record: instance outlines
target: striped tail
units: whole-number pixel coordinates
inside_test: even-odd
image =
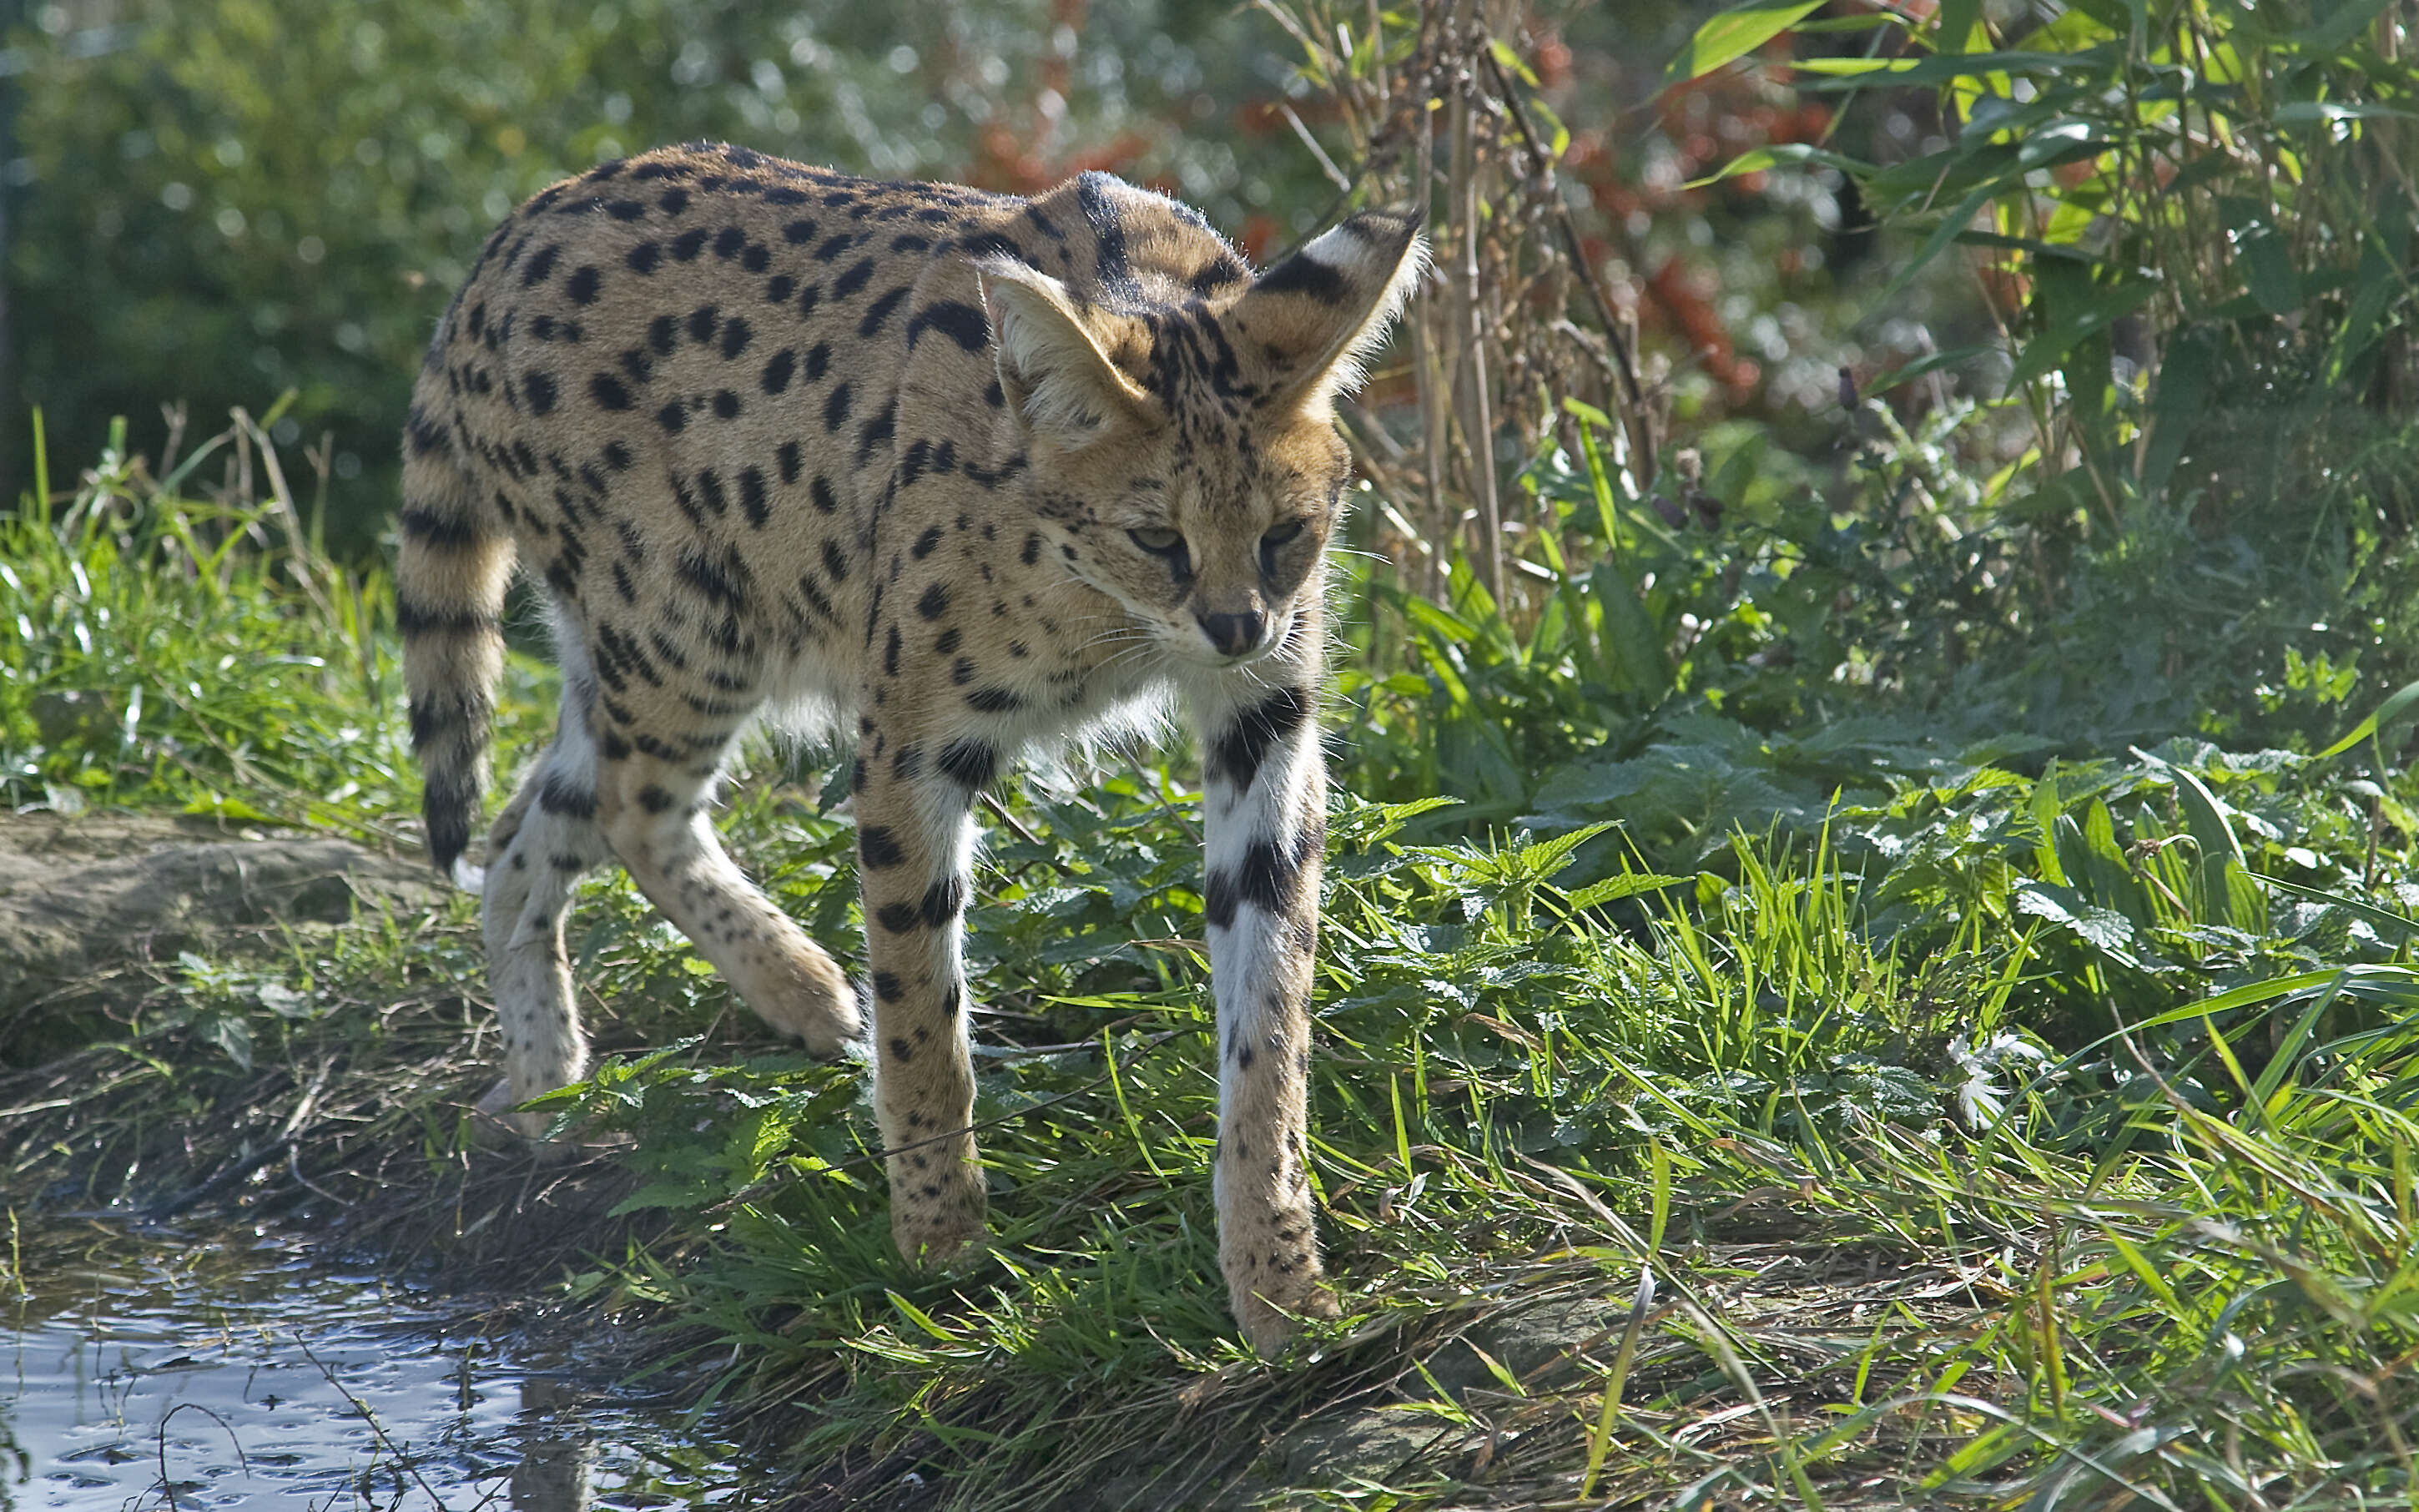
[[[442,424],[415,405],[406,438],[397,584],[397,624],[403,640],[411,741],[424,776],[424,812],[428,851],[439,872],[453,878],[480,811],[496,689],[502,664],[501,612],[515,556],[513,541],[481,501]]]

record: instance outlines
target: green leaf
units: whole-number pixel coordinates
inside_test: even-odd
[[[2251,872],[2250,875],[2258,882],[2292,896],[2339,908],[2362,918],[2372,926],[2398,936],[2407,936],[2419,932],[2419,920],[2346,895],[2319,889],[2264,873]]]
[[[1669,887],[1692,884],[1695,878],[1646,873],[1628,872],[1600,880],[1570,894],[1567,901],[1574,909],[1581,909]]]
[[[2103,953],[2125,965],[2138,967],[2142,964],[2131,950],[2134,938],[2134,926],[2124,915],[2088,903],[2069,889],[2034,882],[2017,888],[2010,897],[2015,911],[2065,927]]]
[[[2195,329],[2171,336],[2160,363],[2149,408],[2152,419],[2148,443],[2143,452],[2138,479],[2143,495],[2153,500],[2163,496],[2194,427],[2205,415],[2205,400],[2214,379],[2220,354],[2216,338],[2210,332]]]
[[[2337,756],[2366,740],[2398,725],[2410,717],[2414,704],[2419,704],[2419,682],[2413,682],[2399,689],[2350,732],[2318,755],[2320,760]]]
[[[1779,167],[1812,164],[1831,167],[1853,177],[1872,171],[1872,165],[1863,161],[1807,144],[1790,143],[1751,149],[1738,156],[1713,174],[1683,185],[1689,190],[1704,187],[1737,176]]]
[[[1539,87],[1539,81],[1536,75],[1509,44],[1498,39],[1489,39],[1489,51],[1495,61],[1508,72],[1518,78],[1532,88]]]
[[[1665,87],[1703,76],[1760,47],[1820,8],[1823,0],[1751,0],[1748,3],[1718,13],[1701,25],[1686,48],[1666,66]]]
[[[2011,392],[2062,366],[2068,357],[2080,344],[2104,331],[2149,301],[2157,288],[2149,279],[2132,276],[2111,285],[2088,284],[2074,289],[2055,288],[2044,275],[2037,280],[2037,295],[2045,309],[2042,329],[2026,343],[2008,378],[2007,386]]]
[[[2273,118],[2280,125],[2331,124],[2355,119],[2419,119],[2419,114],[2375,103],[2307,100],[2285,103],[2274,112]]]
[[[2395,0],[2346,0],[2323,19],[2293,34],[2288,40],[2293,48],[2330,58],[2343,50],[2393,4]]]
[[[239,1070],[249,1072],[254,1067],[254,1039],[249,1022],[239,1013],[218,1012],[201,1020],[196,1026],[198,1038],[223,1052]]]
[[[1982,20],[1982,0],[1943,0],[1938,11],[1937,24],[1932,39],[1935,51],[1944,55],[1964,53],[1971,42],[1981,39],[1987,47],[1987,33],[1978,39],[1977,33]]]
[[[1861,388],[1867,395],[1879,396],[1915,379],[1943,368],[1995,353],[2000,349],[1995,346],[1974,345],[1934,352],[1868,381]]]
[[[2264,921],[2256,910],[2252,918],[2236,917],[2228,877],[2229,865],[2239,873],[2247,870],[2239,841],[2225,808],[2196,775],[2181,767],[2171,767],[2180,806],[2190,833],[2199,847],[2204,918],[2255,931]]]
[[[1620,679],[1626,687],[1651,698],[1658,698],[1672,687],[1677,675],[1667,648],[1641,595],[1627,574],[1611,559],[1600,562],[1590,576],[1590,585],[1605,616],[1606,632]]]
[[[2112,68],[2113,52],[2095,49],[2086,53],[2069,54],[2032,51],[1946,54],[1920,59],[1863,60],[1859,59],[1803,59],[1795,66],[1803,71],[1841,77],[1809,82],[1804,87],[1813,90],[1862,89],[1872,73],[1883,72],[1891,85],[1937,85],[1960,81],[1980,80],[1995,74],[2033,79],[2070,77],[2097,80]]]
[[[2242,270],[2247,290],[2266,312],[2280,316],[2292,315],[2303,303],[2303,284],[2288,238],[2281,229],[2264,221],[2240,228],[2235,239],[2236,260]]]

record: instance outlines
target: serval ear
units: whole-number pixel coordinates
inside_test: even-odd
[[[1394,211],[1364,211],[1349,217],[1261,274],[1225,317],[1239,338],[1238,348],[1260,366],[1268,401],[1322,421],[1332,415],[1334,396],[1353,391],[1363,378],[1363,363],[1383,346],[1393,322],[1427,264],[1427,250],[1415,218]]]
[[[997,374],[1007,403],[1026,428],[1068,449],[1082,448],[1131,425],[1148,426],[1157,422],[1157,409],[1148,391],[1109,359],[1102,347],[1106,332],[1099,331],[1062,282],[1011,257],[996,256],[983,260],[978,269],[982,298],[991,321]]]

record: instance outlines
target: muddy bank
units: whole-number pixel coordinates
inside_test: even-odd
[[[45,1008],[129,1002],[159,982],[159,967],[195,947],[283,924],[344,924],[361,905],[376,909],[429,908],[439,901],[440,889],[425,867],[334,838],[230,825],[206,819],[134,814],[68,816],[0,813],[0,1043],[9,1063],[27,1065],[46,1047]]]
[[[0,815],[0,1191],[12,1204],[44,1210],[104,1211],[147,1223],[268,1217],[306,1226],[347,1252],[400,1262],[442,1254],[469,1284],[503,1274],[542,1279],[618,1234],[605,1215],[631,1185],[601,1150],[571,1144],[544,1157],[495,1134],[472,1110],[494,1080],[492,1038],[469,945],[470,901],[441,885],[417,857],[382,854],[341,839],[162,815]],[[295,956],[359,951],[364,938],[452,933],[465,937],[459,971],[302,995],[281,984],[277,969]],[[265,1005],[283,1034],[272,1043],[257,1035]]]

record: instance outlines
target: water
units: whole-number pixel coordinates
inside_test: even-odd
[[[26,1292],[0,1273],[0,1512],[238,1507],[317,1512],[458,1512],[511,1506],[532,1512],[737,1506],[747,1502],[747,1472],[737,1451],[660,1404],[615,1387],[602,1367],[489,1323],[464,1303],[362,1273],[314,1266],[294,1242],[272,1235],[138,1234],[120,1225],[60,1220],[19,1240]],[[0,1262],[10,1259],[8,1230],[0,1226]]]

